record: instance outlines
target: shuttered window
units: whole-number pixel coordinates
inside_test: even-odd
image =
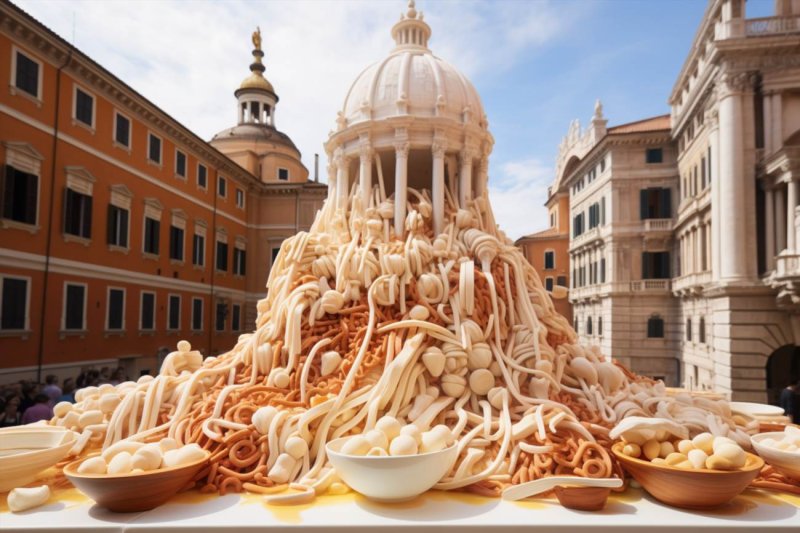
[[[647,324],[647,338],[664,338],[664,322],[662,318],[655,316],[657,317],[649,317]]]
[[[225,320],[227,312],[227,305],[224,303],[216,303],[215,326],[215,331],[223,331],[225,328]]]
[[[75,88],[75,107],[74,114],[76,120],[92,128],[94,124],[94,97],[79,88]]]
[[[155,294],[150,292],[143,292],[141,300],[141,309],[140,322],[142,330],[153,330],[155,326]]]
[[[159,252],[159,241],[160,221],[147,217],[145,218],[144,239],[144,252],[147,253],[157,255]]]
[[[170,259],[179,261],[183,261],[184,257],[184,230],[175,226],[170,226]]]
[[[241,330],[241,306],[236,304],[232,305],[232,316],[231,327],[232,331],[237,332]]]
[[[0,304],[0,330],[23,330],[26,326],[26,321],[28,300],[27,296],[28,290],[28,279],[4,277],[2,280],[2,301]]]
[[[66,298],[64,306],[64,326],[66,330],[85,330],[84,320],[85,302],[85,295],[86,287],[82,285],[67,284],[66,289]]]
[[[640,217],[642,220],[649,219],[654,219],[671,218],[671,190],[668,188],[649,188],[640,190]]]
[[[129,211],[114,205],[108,205],[108,227],[107,244],[117,246],[124,248],[128,248],[128,227]]]
[[[193,259],[193,265],[204,266],[205,262],[205,238],[201,235],[195,234],[193,237],[193,253],[192,251]]]
[[[228,265],[228,247],[227,243],[217,241],[216,246],[216,266],[217,270],[222,271],[227,271]]]
[[[181,298],[177,295],[170,295],[168,301],[168,322],[167,326],[169,330],[176,330],[180,329],[180,310]]]
[[[670,278],[670,256],[669,252],[642,252],[642,279],[665,279]]]
[[[124,329],[124,298],[125,292],[120,289],[109,289],[108,298],[108,308],[107,325],[109,330],[120,330]]]
[[[32,225],[36,223],[38,198],[38,179],[36,175],[24,172],[6,164],[4,168],[2,187],[2,218]]]
[[[22,53],[18,51],[16,55],[15,87],[24,91],[34,97],[39,98],[38,90],[39,84],[39,64]]]

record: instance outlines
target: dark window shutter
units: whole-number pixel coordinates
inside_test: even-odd
[[[9,165],[4,165],[4,175],[1,194],[3,198],[3,210],[2,214],[4,218],[12,218],[14,210],[14,203],[15,169]]]
[[[84,195],[82,205],[84,212],[83,220],[83,224],[81,234],[83,237],[88,239],[91,238],[92,212],[92,197]]]
[[[108,213],[107,220],[107,244],[113,245],[117,244],[116,239],[117,222],[115,214],[116,214],[116,207],[110,204],[109,203],[107,213]]]
[[[160,246],[160,221],[153,221],[153,245],[154,253],[157,254],[159,253]]]
[[[24,221],[29,224],[35,224],[37,215],[38,183],[38,177],[32,174],[27,174],[27,182],[25,204],[25,210]]]
[[[662,279],[670,278],[670,256],[669,252],[663,252],[660,254],[661,266],[661,270],[660,274]]]
[[[3,281],[2,292],[3,295],[1,312],[2,316],[2,323],[0,323],[0,329],[7,330],[22,330],[25,326],[25,321],[27,281],[22,279],[5,278]]]
[[[63,230],[65,233],[74,234],[75,232],[72,224],[73,216],[73,198],[74,192],[70,189],[66,187],[64,194],[64,204]]]
[[[642,221],[648,218],[648,190],[643,188],[640,192],[640,217]]]
[[[660,200],[661,200],[660,212],[661,218],[671,218],[671,189],[666,188],[661,190]]]
[[[66,316],[65,325],[66,329],[76,330],[84,328],[83,319],[84,293],[84,286],[68,285],[67,288]]]
[[[129,210],[120,209],[120,230],[119,228],[120,235],[120,246],[124,247],[128,247],[128,222]]]

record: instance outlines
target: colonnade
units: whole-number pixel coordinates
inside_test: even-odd
[[[449,156],[457,155],[457,168],[458,174],[451,185],[456,189],[455,199],[460,207],[467,207],[469,201],[484,194],[488,177],[488,157],[480,155],[478,150],[469,148],[448,152],[448,143],[444,140],[435,140],[431,146],[432,163],[430,188],[432,204],[432,215],[434,235],[444,232],[445,190],[446,186],[445,173],[445,164]],[[394,229],[397,236],[403,236],[407,209],[408,187],[408,168],[411,145],[409,141],[403,140],[393,143],[395,157],[394,186]],[[334,200],[337,208],[346,209],[351,187],[350,165],[351,157],[340,147],[335,150],[329,176],[328,198]],[[359,165],[358,170],[358,189],[362,205],[368,207],[373,184],[373,164],[377,170],[381,168],[380,150],[375,148],[368,142],[360,142],[358,148]],[[477,165],[477,176],[475,180],[473,168]]]
[[[798,248],[796,224],[797,214],[796,210],[800,199],[798,188],[800,185],[789,173],[787,181],[778,182],[775,186],[766,188],[764,197],[765,203],[764,207],[765,221],[765,251],[768,271],[775,269],[775,257],[781,253],[797,253]]]

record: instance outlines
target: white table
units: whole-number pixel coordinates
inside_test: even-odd
[[[145,513],[115,514],[98,507],[73,489],[61,494],[61,500],[25,513],[11,514],[4,506],[0,514],[0,530],[37,532],[64,531],[157,533],[180,530],[203,533],[208,532],[300,529],[305,532],[371,530],[381,527],[391,527],[393,531],[440,531],[447,528],[469,528],[470,532],[502,533],[516,531],[567,531],[584,530],[598,532],[643,531],[655,533],[679,527],[684,531],[772,530],[800,531],[800,497],[752,490],[736,498],[731,504],[714,511],[687,511],[665,507],[638,489],[631,489],[620,495],[613,495],[602,512],[578,512],[561,507],[556,500],[537,500],[513,503],[461,494],[433,492],[408,503],[392,505],[374,503],[354,494],[318,498],[313,504],[293,507],[268,507],[255,495],[206,496],[195,493],[180,494],[166,505]]]

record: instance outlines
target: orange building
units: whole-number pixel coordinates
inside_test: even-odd
[[[264,296],[270,261],[283,238],[309,226],[325,195],[326,186],[311,182],[290,139],[274,128],[274,96],[271,121],[251,124],[262,137],[247,148],[261,160],[261,172],[243,162],[238,144],[228,158],[230,145],[220,141],[210,145],[74,47],[10,3],[0,1],[0,86],[9,89],[0,91],[0,223],[0,382],[36,376],[37,371],[72,376],[82,365],[123,366],[130,376],[159,369],[158,351],[173,348],[178,340],[186,339],[207,355],[232,348],[241,332],[251,330],[257,300]],[[265,179],[265,162],[275,162],[273,178]],[[243,114],[239,123],[250,122],[251,116]]]
[[[569,287],[570,278],[569,253],[569,193],[558,190],[558,187],[549,187],[547,203],[549,227],[539,232],[524,236],[516,241],[515,245],[521,249],[526,258],[539,274],[546,289],[551,292],[555,286]],[[556,310],[572,323],[572,307],[567,297],[553,299]]]

